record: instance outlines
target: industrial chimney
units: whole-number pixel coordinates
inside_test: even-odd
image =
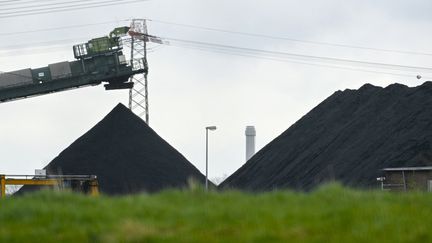
[[[247,126],[246,129],[245,133],[246,137],[246,161],[248,161],[255,153],[255,139],[256,131],[254,126]]]

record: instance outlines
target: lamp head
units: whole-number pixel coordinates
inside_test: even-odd
[[[217,127],[215,126],[207,126],[206,129],[209,130],[213,131],[217,129]]]

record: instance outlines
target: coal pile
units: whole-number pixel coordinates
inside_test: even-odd
[[[47,174],[82,175],[97,175],[100,191],[107,194],[125,194],[145,191],[152,192],[167,188],[179,188],[187,186],[188,180],[192,178],[200,182],[204,182],[205,178],[190,162],[164,140],[143,121],[120,103],[101,121],[62,152],[51,162],[46,166]],[[32,189],[28,187],[23,187],[24,192]]]
[[[312,110],[256,154],[243,166],[221,184],[222,188],[235,188],[251,190],[270,190],[280,188],[289,188],[299,190],[309,190],[325,182],[335,180],[349,186],[366,188],[379,186],[375,178],[381,175],[381,169],[388,167],[421,166],[432,166],[432,82],[427,82],[420,86],[412,88],[399,84],[394,84],[385,88],[377,87],[367,84],[356,90],[337,91]]]

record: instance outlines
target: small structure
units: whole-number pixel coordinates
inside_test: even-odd
[[[422,167],[411,167],[389,168],[385,168],[381,170],[384,172],[384,177],[377,178],[378,181],[381,181],[381,187],[383,190],[398,191],[408,191],[412,190],[423,191],[432,191],[432,166],[426,166]]]

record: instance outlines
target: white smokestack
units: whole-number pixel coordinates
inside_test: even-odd
[[[256,131],[254,126],[247,126],[246,129],[245,133],[246,137],[246,161],[248,161],[255,153],[255,139]]]

